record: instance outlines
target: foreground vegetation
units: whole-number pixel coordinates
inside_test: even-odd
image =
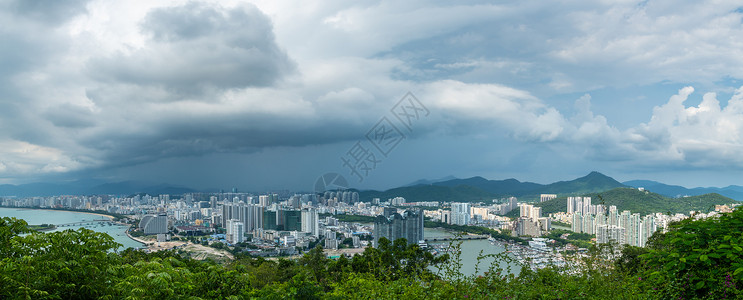
[[[435,257],[414,245],[407,245],[403,239],[393,243],[382,239],[378,248],[368,248],[362,255],[330,261],[317,247],[297,261],[281,259],[274,261],[242,256],[226,264],[194,260],[176,252],[159,252],[150,254],[131,250],[115,253],[118,246],[110,236],[84,229],[45,233],[36,232],[20,236],[29,229],[24,221],[8,218],[0,218],[0,298],[53,299],[197,299],[201,298],[326,299],[641,299],[709,299],[740,298],[743,270],[743,211],[736,211],[718,218],[696,221],[689,220],[673,224],[669,233],[653,235],[648,249],[625,247],[615,261],[607,259],[615,253],[611,247],[593,248],[590,256],[575,259],[568,267],[543,269],[536,271],[525,268],[516,276],[493,265],[480,267],[487,270],[486,274],[466,276],[458,271],[458,255],[474,255],[451,252],[453,257],[443,256]],[[433,272],[429,266],[436,266],[439,271]]]

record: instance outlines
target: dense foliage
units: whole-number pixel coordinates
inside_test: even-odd
[[[52,224],[41,224],[39,225],[28,225],[28,228],[29,230],[42,231],[52,230],[56,228],[56,226]]]
[[[570,228],[573,225],[566,223],[555,220],[552,220],[551,223],[554,226],[552,227],[558,226]]]
[[[671,225],[672,231],[654,236],[646,253],[638,255],[643,266],[641,273],[647,288],[657,288],[665,298],[708,298],[712,299],[739,298],[743,295],[740,290],[743,279],[743,210],[738,210],[720,217],[694,221],[690,219]]]
[[[743,211],[737,211],[720,217],[697,221],[685,221],[672,225],[669,233],[653,235],[648,248],[625,247],[618,258],[611,260],[616,252],[610,247],[592,248],[586,257],[575,257],[565,267],[552,267],[536,271],[524,267],[517,275],[499,268],[498,262],[508,258],[505,253],[497,255],[494,265],[480,267],[487,272],[469,276],[459,273],[459,256],[475,254],[458,252],[455,244],[450,256],[436,257],[414,245],[408,245],[403,239],[392,242],[381,239],[378,248],[368,248],[361,254],[350,258],[328,259],[321,248],[315,248],[297,260],[270,260],[241,256],[224,264],[190,259],[186,254],[170,251],[152,253],[130,250],[115,252],[118,246],[110,236],[84,229],[20,235],[28,231],[25,221],[0,217],[0,298],[51,299],[234,299],[249,298],[272,299],[647,299],[707,299],[740,298],[743,275]]]
[[[564,246],[568,244],[572,244],[578,247],[583,248],[589,248],[593,245],[590,243],[591,239],[595,238],[595,235],[591,234],[583,233],[576,233],[571,231],[558,229],[554,229],[544,236],[542,237],[549,238],[555,240],[555,246]],[[562,238],[563,234],[567,234],[567,238]]]
[[[324,218],[329,216],[338,219],[338,221],[342,222],[355,223],[372,223],[375,221],[376,217],[372,216],[354,215],[350,214],[320,214],[320,217]]]

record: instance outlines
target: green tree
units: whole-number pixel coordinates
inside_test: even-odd
[[[28,224],[24,220],[20,219],[5,217],[1,217],[0,220],[0,257],[4,258],[7,257],[13,256],[14,252],[11,241],[20,234],[30,232],[28,228]]]
[[[1,296],[16,298],[16,297],[47,297],[67,299],[82,299],[97,298],[111,293],[111,282],[115,281],[116,267],[121,261],[121,257],[112,251],[121,246],[108,235],[81,228],[82,229],[47,233],[34,233],[24,236],[13,236],[11,240],[12,246],[2,262],[2,279],[0,284]]]
[[[323,247],[319,244],[311,250],[306,253],[299,259],[298,264],[305,267],[309,274],[308,278],[315,281],[320,282],[324,281],[328,274],[327,268],[331,261],[327,257],[323,251]]]
[[[426,279],[432,279],[435,275],[427,268],[432,265],[437,265],[446,261],[449,256],[440,256],[436,257],[429,252],[422,249],[416,244],[408,244],[406,240],[402,238],[395,240],[393,244],[385,238],[380,238],[378,242],[378,248],[368,247],[362,254],[354,256],[351,265],[353,271],[359,273],[370,273],[376,277],[391,280],[395,280],[404,277],[408,277]]]
[[[736,210],[731,213],[700,220],[687,219],[670,225],[668,232],[653,237],[649,243],[650,246],[647,253],[639,255],[642,260],[643,267],[638,275],[648,289],[657,289],[661,298],[736,298],[742,296],[740,288],[743,283],[743,210]],[[619,261],[631,260],[631,254],[624,257]]]

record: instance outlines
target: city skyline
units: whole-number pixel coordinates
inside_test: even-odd
[[[545,183],[576,178],[595,170],[621,180],[646,179],[689,187],[743,185],[743,159],[738,155],[743,146],[743,45],[732,37],[743,35],[743,6],[733,1],[714,2],[530,3],[491,4],[487,3],[386,2],[298,4],[263,1],[177,1],[122,3],[94,0],[38,5],[19,0],[0,3],[0,20],[7,30],[0,34],[9,46],[0,50],[0,146],[0,183],[61,182],[92,179],[114,182],[132,180],[174,184],[198,189],[236,187],[255,191],[278,189],[311,190],[317,179],[327,173],[340,173],[354,189],[387,189],[422,179],[484,177]],[[354,173],[347,159],[361,156],[367,164]],[[375,143],[381,129],[395,129],[385,144]]]

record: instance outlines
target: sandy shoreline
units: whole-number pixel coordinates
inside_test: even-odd
[[[144,244],[141,246],[148,247],[148,242],[144,240],[134,237],[129,233],[129,229],[132,227],[130,226],[131,227],[126,229],[125,233],[129,238],[142,244]]]
[[[57,209],[37,208],[16,207],[5,207],[8,208],[13,208],[25,210],[35,210],[56,211],[63,211],[68,212],[79,213],[95,215],[108,218],[112,220],[114,219],[114,217],[109,215],[102,214],[93,212],[78,211],[72,210]]]

